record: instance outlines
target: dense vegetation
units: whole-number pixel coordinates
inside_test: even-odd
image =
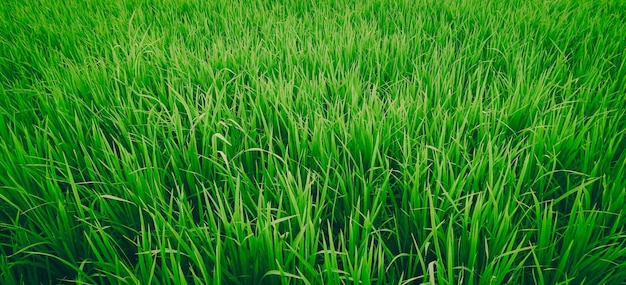
[[[0,284],[450,284],[626,284],[626,2],[619,0],[577,1],[382,0],[256,1],[205,0],[83,1],[5,0],[0,7]]]

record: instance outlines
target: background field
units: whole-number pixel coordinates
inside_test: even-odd
[[[381,0],[257,1],[200,0],[82,1],[5,0],[0,7],[0,284],[626,284],[626,2],[618,0],[578,1]]]

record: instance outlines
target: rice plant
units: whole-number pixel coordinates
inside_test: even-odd
[[[626,284],[626,2],[618,0],[491,1],[475,0],[340,0],[212,1],[190,0],[69,1],[7,0],[0,7],[0,284],[579,284]]]

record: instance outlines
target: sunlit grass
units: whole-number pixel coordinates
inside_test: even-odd
[[[620,0],[590,1],[389,1],[207,1],[185,0],[28,2],[7,1],[0,8],[0,284],[582,284],[626,284],[626,5]]]

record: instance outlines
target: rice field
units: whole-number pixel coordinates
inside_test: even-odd
[[[525,0],[497,1],[471,0],[232,0],[87,0],[81,1],[5,0],[0,7],[0,284],[593,284],[626,284],[626,2],[619,0]]]

